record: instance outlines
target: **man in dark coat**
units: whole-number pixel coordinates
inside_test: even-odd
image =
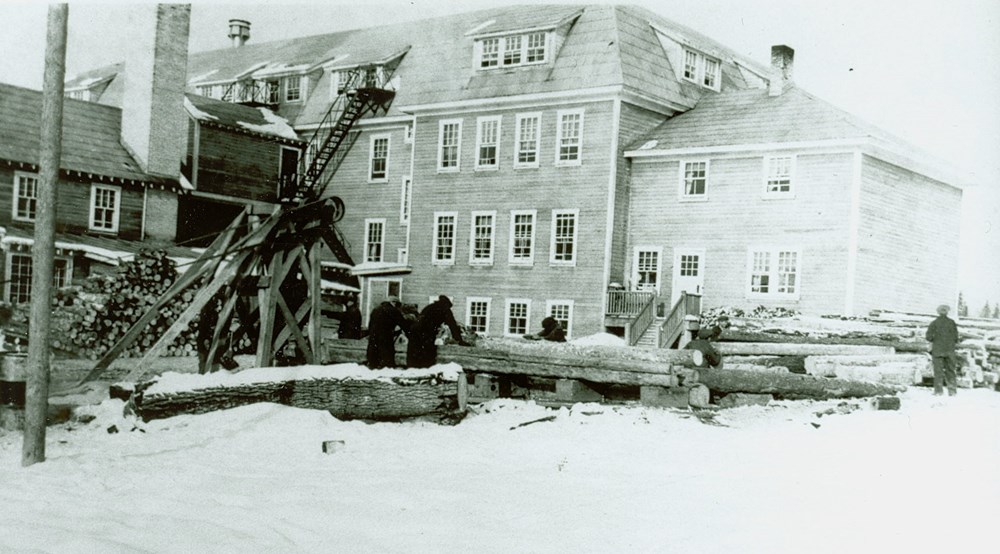
[[[525,335],[524,338],[530,340],[545,340],[555,342],[566,342],[566,334],[558,320],[552,317],[545,317],[542,322],[542,330],[536,334]]]
[[[407,332],[410,328],[410,324],[403,316],[398,307],[400,303],[398,297],[390,296],[372,311],[369,318],[369,328],[367,354],[367,364],[370,369],[392,368],[396,367],[395,356],[395,331],[397,326]]]
[[[686,345],[685,349],[697,350],[701,353],[703,362],[697,365],[703,367],[710,367],[714,369],[721,369],[722,365],[722,355],[710,342],[716,340],[721,336],[721,327],[717,326],[710,327],[699,330],[697,338]]]
[[[341,312],[336,312],[330,311],[325,313],[331,317],[338,320],[338,338],[345,339],[358,339],[362,338],[361,313],[354,298],[349,298],[346,302],[345,311]]]
[[[957,393],[955,366],[955,346],[958,341],[958,331],[955,321],[947,317],[950,307],[946,305],[942,305],[937,308],[939,316],[931,322],[924,337],[931,343],[931,352],[934,375],[934,395],[943,395],[942,380],[947,386],[950,397]]]
[[[438,299],[424,308],[413,325],[408,336],[407,361],[407,366],[413,368],[425,368],[433,366],[436,362],[437,348],[435,341],[439,327],[443,324],[447,325],[455,341],[460,345],[469,346],[464,340],[451,310],[452,304],[447,296],[441,295]]]

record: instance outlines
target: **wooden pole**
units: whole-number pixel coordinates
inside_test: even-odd
[[[28,367],[22,459],[22,466],[28,466],[45,460],[46,417],[48,405],[50,358],[50,323],[54,267],[56,212],[56,192],[61,154],[64,86],[68,4],[51,4],[48,10],[43,95],[40,135],[39,171],[40,175],[37,192],[34,243],[32,250],[31,315],[29,332]]]

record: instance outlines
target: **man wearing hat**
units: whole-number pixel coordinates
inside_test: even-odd
[[[447,325],[455,341],[461,346],[470,346],[462,337],[461,332],[451,310],[452,304],[447,296],[441,295],[438,299],[427,306],[421,311],[408,336],[409,340],[407,350],[407,366],[413,368],[427,368],[436,364],[437,348],[435,341],[439,327],[443,324]]]
[[[934,395],[943,395],[942,380],[948,388],[949,396],[957,394],[955,366],[955,346],[958,341],[958,333],[955,321],[946,316],[951,308],[947,305],[940,305],[937,309],[938,317],[930,323],[925,336],[926,340],[931,342],[931,352],[934,376]]]
[[[714,326],[710,328],[703,328],[698,331],[697,338],[686,345],[684,349],[698,350],[702,355],[702,362],[697,365],[704,367],[706,366],[715,369],[721,369],[722,365],[722,355],[710,342],[716,340],[721,336],[722,330],[720,326]]]
[[[392,368],[397,366],[395,360],[395,331],[397,327],[408,333],[411,323],[405,319],[399,308],[400,304],[399,298],[395,296],[389,296],[386,300],[380,303],[370,314],[367,354],[367,364],[370,369]]]

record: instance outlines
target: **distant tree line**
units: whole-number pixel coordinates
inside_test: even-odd
[[[991,305],[988,300],[975,317],[991,319],[1000,319],[1000,302],[994,303]],[[963,317],[969,317],[969,308],[962,293],[960,291],[958,302],[958,316]]]

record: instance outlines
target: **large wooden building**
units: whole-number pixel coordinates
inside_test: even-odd
[[[853,315],[877,308],[921,311],[956,299],[960,179],[933,166],[902,142],[807,94],[792,83],[792,49],[775,46],[771,66],[757,63],[688,28],[637,7],[606,5],[538,5],[492,9],[433,19],[260,44],[249,42],[249,22],[231,21],[232,48],[191,54],[187,60],[187,92],[220,101],[268,106],[306,139],[328,123],[331,106],[352,89],[348,78],[360,70],[396,93],[388,111],[360,119],[345,146],[350,151],[323,177],[327,195],[341,197],[347,209],[339,225],[361,281],[363,312],[390,293],[421,306],[441,293],[452,297],[458,319],[489,335],[518,335],[538,328],[544,316],[560,318],[572,338],[627,325],[637,312],[620,308],[632,294],[650,311],[665,315],[682,291],[702,294],[704,307],[778,305],[807,312]],[[121,100],[120,66],[112,66],[69,81],[67,91],[95,102],[115,104]],[[280,190],[278,180],[252,198],[263,203]],[[198,184],[201,194],[226,193]],[[306,149],[304,163],[316,152]]]

